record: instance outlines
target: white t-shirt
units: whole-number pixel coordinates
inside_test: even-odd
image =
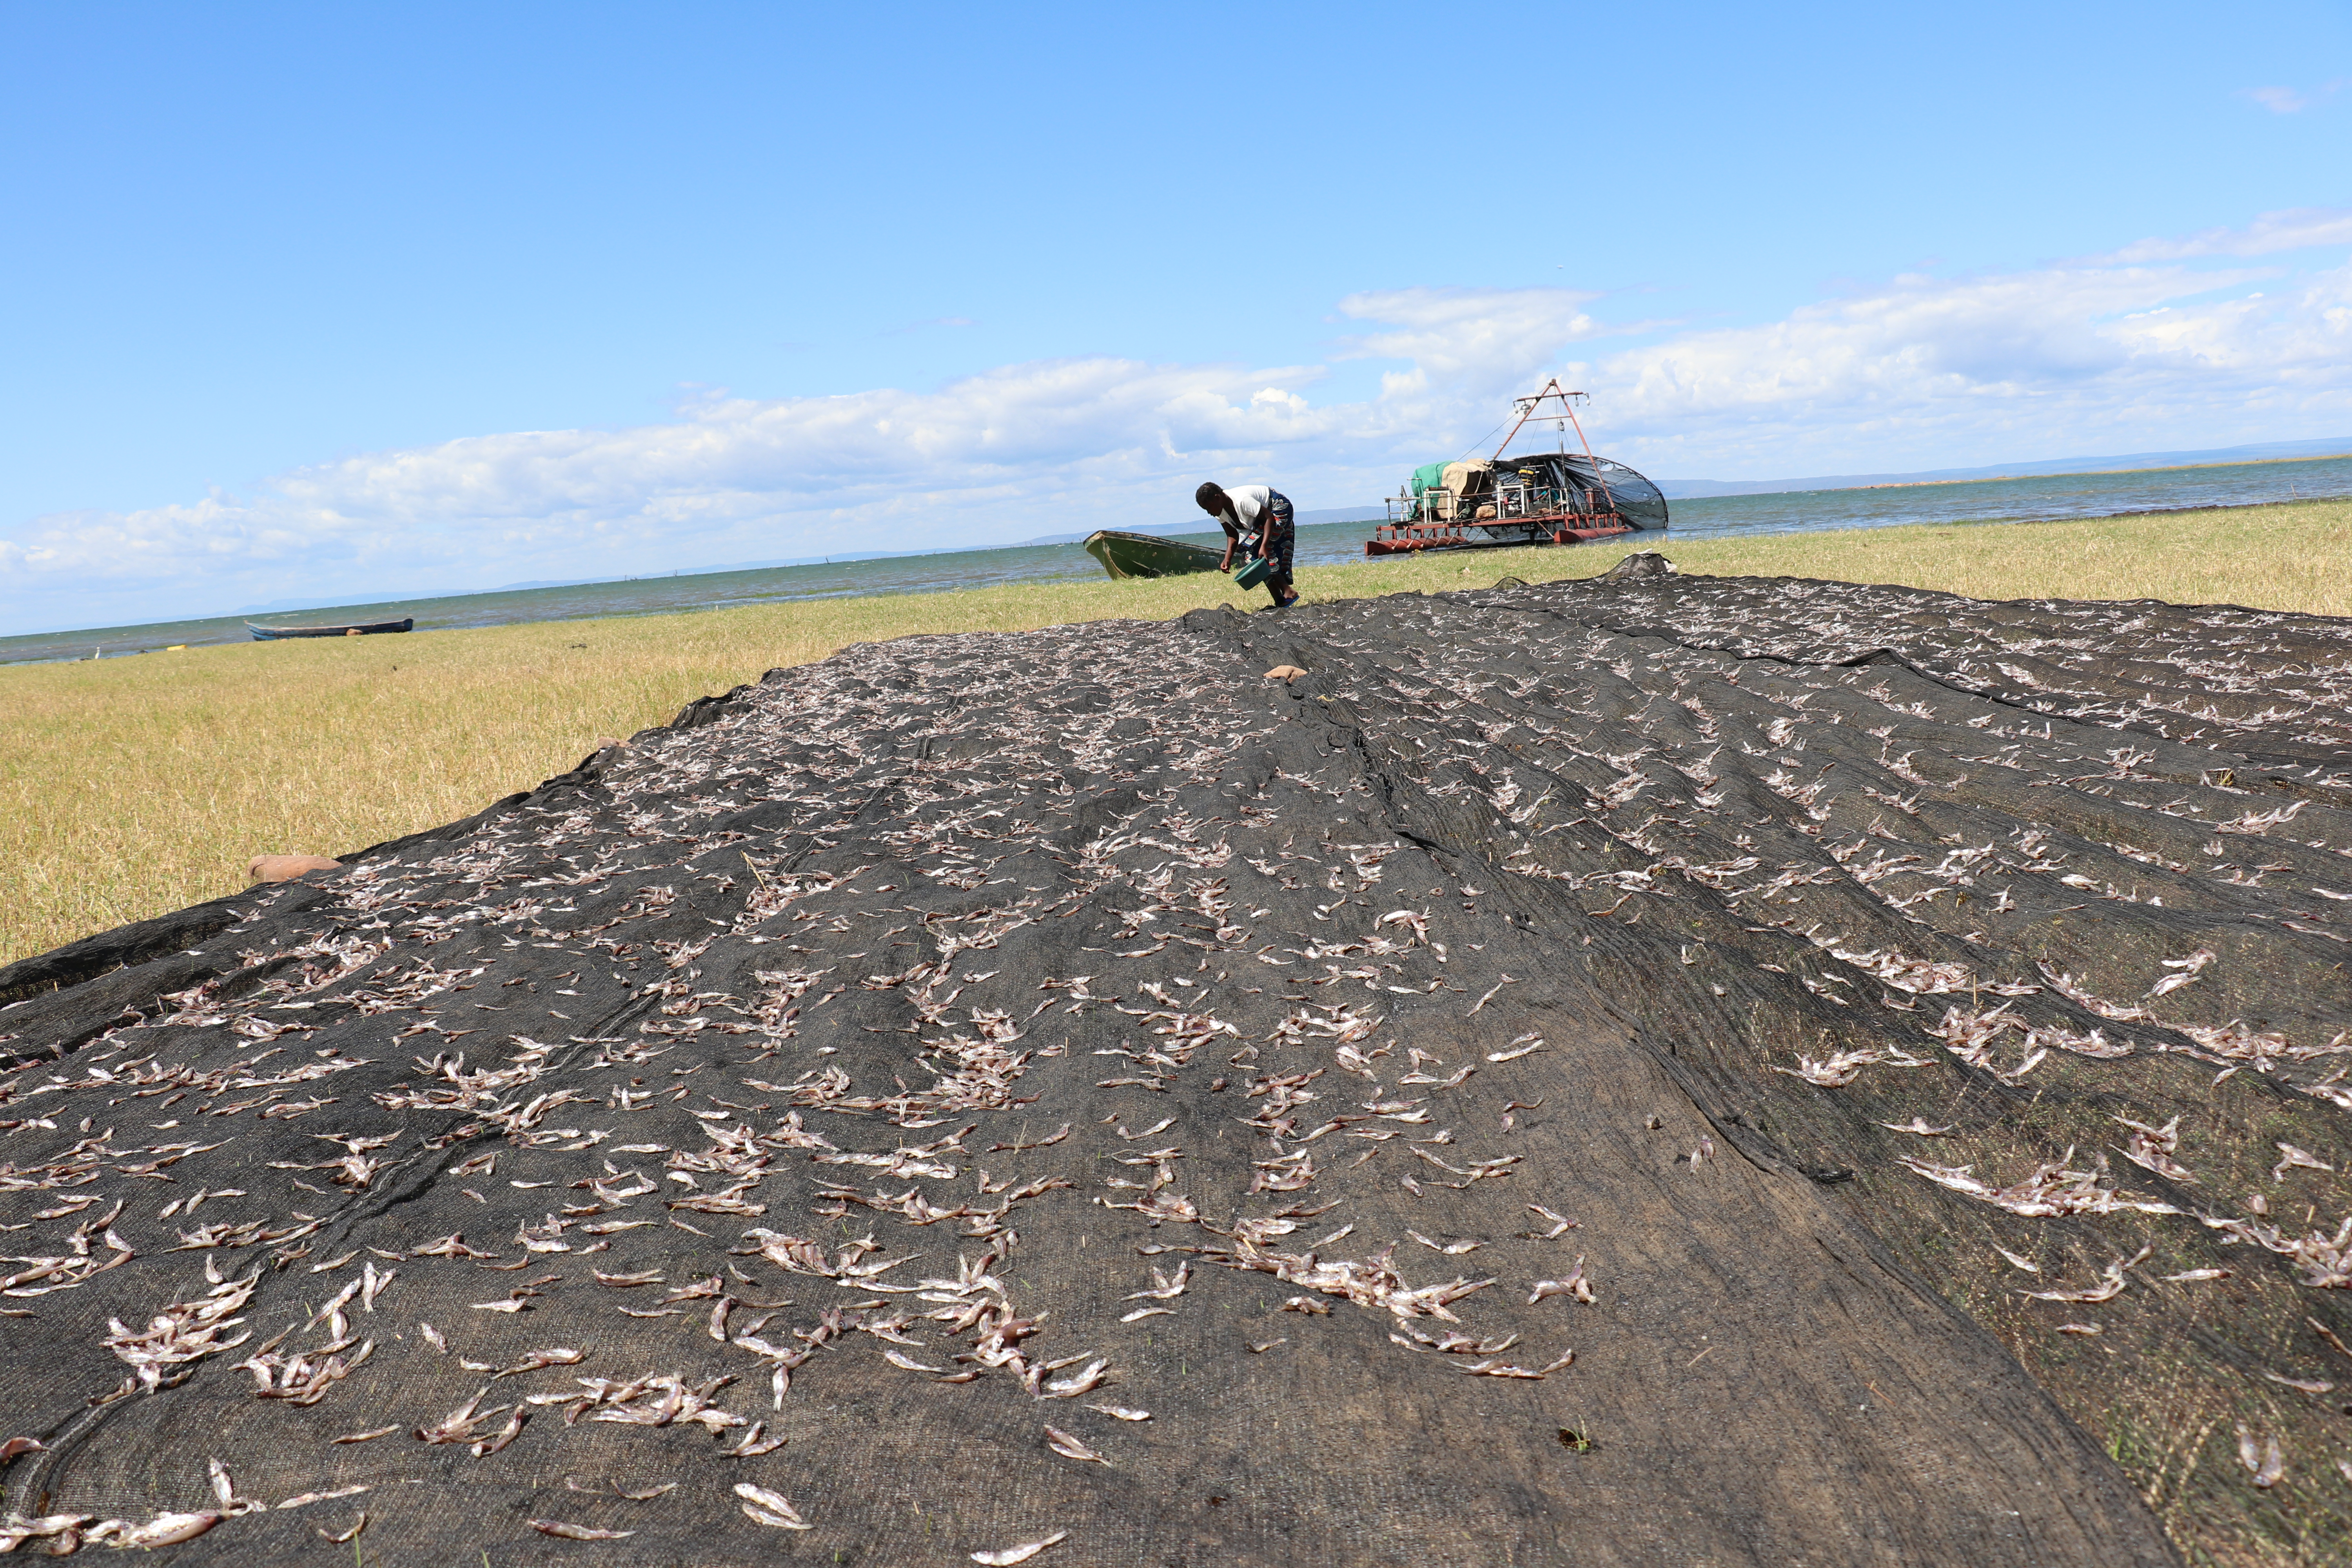
[[[1263,531],[1260,521],[1274,493],[1271,487],[1265,485],[1223,486],[1229,503],[1228,510],[1219,516],[1228,533],[1242,534]]]

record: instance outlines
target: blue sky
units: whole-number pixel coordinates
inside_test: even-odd
[[[1545,374],[1586,384],[1597,443],[1660,477],[1719,479],[1928,467],[2352,435],[2352,6],[1619,7],[1307,6],[38,5],[0,3],[0,632],[215,612],[259,599],[476,586],[861,548],[949,546],[1179,516],[1200,477],[1270,478],[1308,508],[1374,500],[1412,463],[1455,455]]]

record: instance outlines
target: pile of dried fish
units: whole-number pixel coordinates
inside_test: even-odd
[[[147,1547],[173,1563],[286,1562],[354,1544],[367,1563],[2160,1563],[2352,1551],[2352,624],[2221,607],[1971,602],[1903,589],[1686,576],[1339,603],[1288,615],[908,639],[773,673],[469,820],[0,972],[0,1552]]]

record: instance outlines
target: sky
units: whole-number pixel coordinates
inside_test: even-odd
[[[1594,447],[1664,479],[1876,472],[2352,436],[2352,3],[1969,6],[1042,5],[34,4],[0,0],[0,634],[222,614],[258,601],[428,593],[865,550],[945,548],[1183,518],[1200,479],[1275,482],[1304,510],[1377,501],[1415,464],[1464,455],[1548,375],[1586,391]]]

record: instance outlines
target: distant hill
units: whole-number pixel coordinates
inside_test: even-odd
[[[1660,489],[1669,500],[1859,488],[1880,485],[2045,476],[2108,470],[2155,468],[2178,466],[2302,458],[2352,454],[2352,437],[2336,439],[2251,445],[2221,449],[2141,453],[2117,456],[2083,457],[1989,467],[1914,472],[1832,476],[1766,480],[1657,480]]]

